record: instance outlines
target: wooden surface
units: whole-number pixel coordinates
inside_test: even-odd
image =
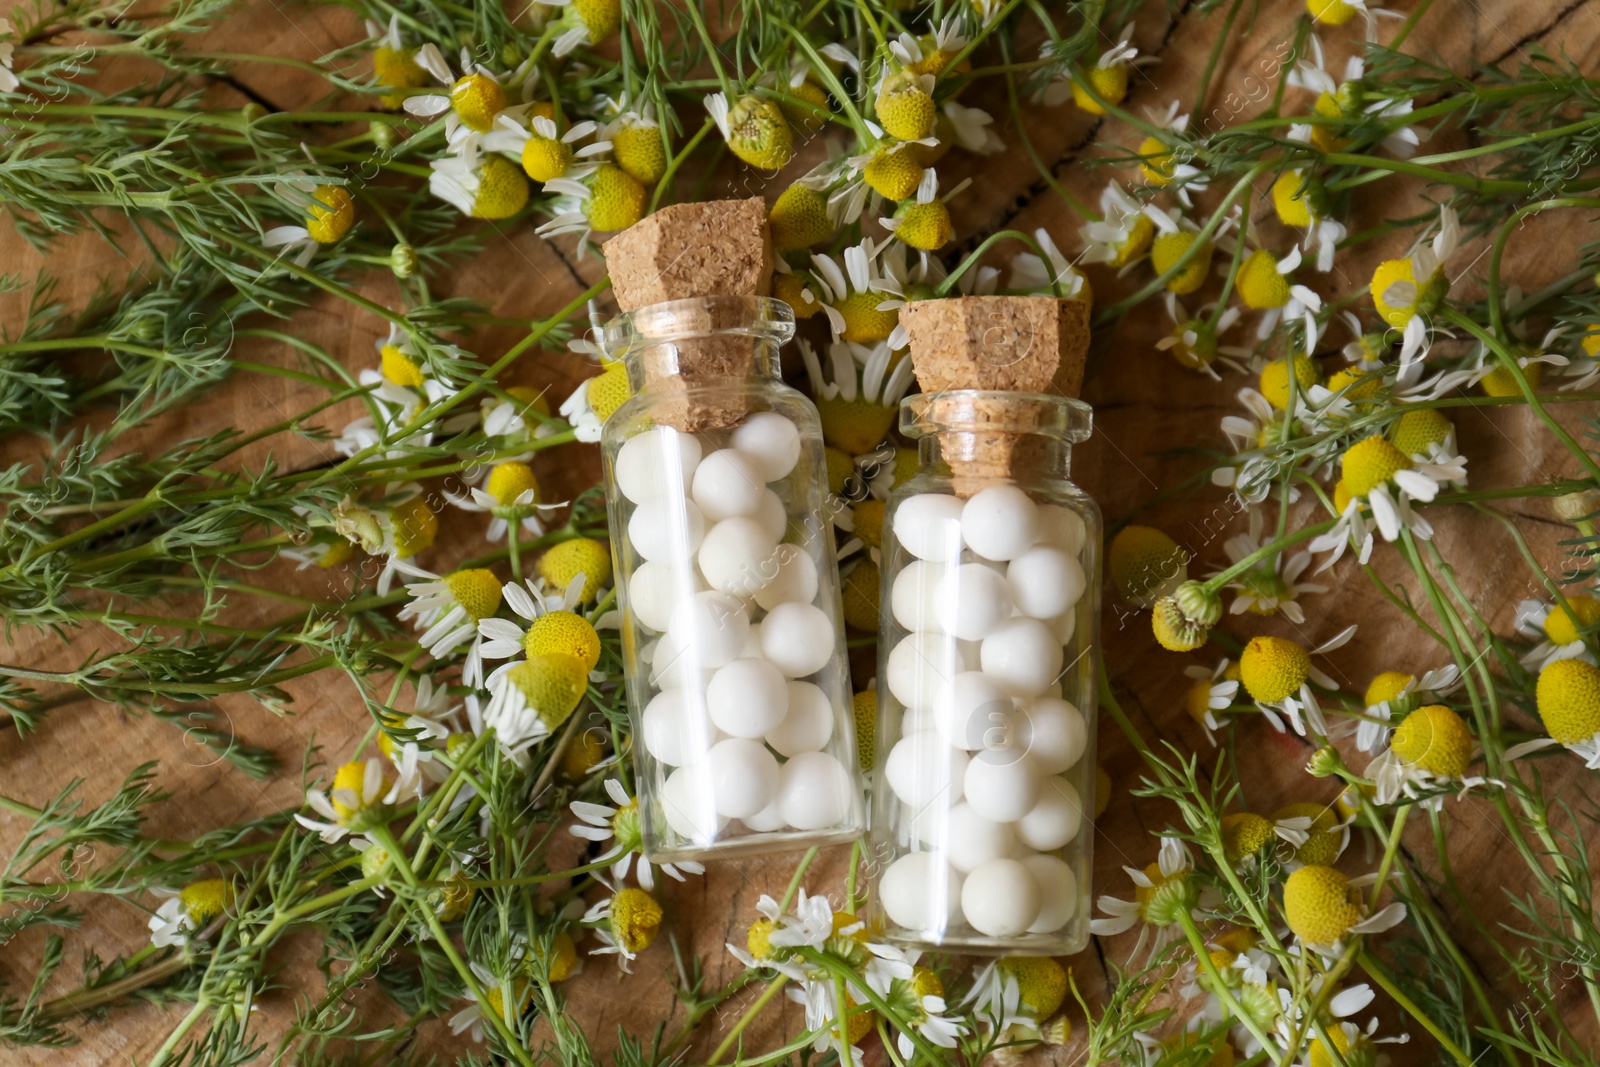
[[[1096,433],[1074,458],[1075,476],[1115,522],[1194,473],[1199,462],[1189,449],[1223,447],[1218,420],[1234,411],[1238,377],[1217,384],[1190,376],[1151,346],[1169,327],[1153,303],[1102,344],[1084,395],[1096,407]],[[147,830],[172,839],[298,802],[297,775],[256,783],[193,747],[169,725],[84,702],[50,716],[37,737],[0,733],[0,780],[7,795],[38,805],[76,776],[90,802],[106,797],[137,762],[160,759],[160,785],[173,793]],[[1408,45],[1463,73],[1475,62],[1515,63],[1533,43],[1580,58],[1594,74],[1600,0],[1438,0]],[[1345,561],[1334,573],[1335,594],[1310,599],[1302,628],[1277,618],[1225,624],[1238,637],[1277,632],[1313,646],[1352,621],[1362,624],[1355,641],[1319,666],[1357,692],[1381,669],[1421,671],[1444,663]],[[1008,150],[982,162],[956,151],[940,164],[942,187],[979,177],[952,205],[963,250],[997,229],[1047,227],[1064,249],[1076,248],[1078,222],[1038,177],[1006,118],[996,124]],[[527,318],[553,313],[604,270],[595,257],[579,260],[570,242],[545,243],[523,224],[498,232],[485,253],[441,286],[450,293],[493,302],[494,313]],[[758,894],[781,891],[793,866],[791,856],[720,868],[665,891],[671,938],[703,960],[711,987],[737,972],[722,943],[741,940]],[[1205,753],[1207,740],[1182,710],[1185,665],[1213,662],[1215,649],[1180,657],[1155,648],[1144,616],[1104,619],[1106,665],[1144,735]],[[598,958],[565,987],[571,1009],[605,1062],[619,1024],[644,1037],[658,1020],[673,1030],[683,1010],[670,993],[674,959],[665,937],[624,977]],[[272,748],[291,769],[312,736],[332,755],[346,752],[369,724],[353,691],[321,676],[290,684],[294,714],[279,719],[249,700],[218,702],[232,729],[247,742]],[[1459,409],[1458,432],[1475,488],[1555,479],[1573,473],[1567,458],[1524,410]],[[1438,543],[1478,608],[1506,633],[1516,601],[1531,592],[1532,578],[1493,518],[1460,510],[1434,516]],[[1129,797],[1141,768],[1110,722],[1101,721],[1101,761],[1116,784],[1111,807],[1096,830],[1096,893],[1127,894],[1123,865],[1143,866],[1155,857],[1152,836],[1175,818],[1164,806]],[[1126,105],[1134,109],[1190,100],[1218,24],[1150,3],[1133,39],[1160,63],[1140,68]],[[1470,799],[1450,802],[1454,867],[1480,919],[1513,921],[1508,899],[1528,893],[1528,876],[1502,840],[1495,818]],[[128,443],[143,450],[228,425],[247,430],[276,421],[308,401],[278,379],[241,375]],[[1024,106],[1029,135],[1059,181],[1090,203],[1111,171],[1082,165],[1102,145],[1136,146],[1141,136],[1073,109]],[[183,1012],[140,1005],[82,1021],[74,1049],[5,1051],[6,1064],[86,1064],[146,1059]],[[1238,755],[1250,809],[1265,812],[1291,800],[1331,801],[1335,787],[1302,774],[1307,746],[1256,721],[1243,724]],[[310,59],[361,34],[347,12],[250,4],[217,35],[237,45]],[[1221,541],[1241,528],[1220,491],[1207,487],[1139,514],[1192,550],[1192,575],[1222,566]],[[81,301],[104,275],[122,277],[127,265],[96,238],[67,242],[43,259],[7,230],[0,234],[0,263],[27,276],[47,265]],[[1230,94],[1281,51],[1303,6],[1277,0],[1227,46],[1210,105],[1232,115]],[[88,901],[85,928],[68,934],[69,957],[51,993],[74,985],[77,951],[90,946],[106,958],[144,943],[144,914],[120,901]],[[292,319],[292,328],[359,367],[371,365],[381,324],[320,301]],[[1574,238],[1551,220],[1528,226],[1512,243],[1505,273],[1528,291],[1555,278]],[[321,988],[305,942],[282,951],[281,986],[259,998],[265,1034],[292,1018],[296,992]],[[581,489],[599,473],[593,446],[567,446],[542,455],[537,470],[556,494]],[[24,632],[0,656],[49,668],[68,664],[109,636],[85,630],[68,646]],[[523,358],[511,380],[548,387],[558,399],[591,370],[580,358],[539,354]],[[1425,189],[1390,181],[1366,189],[1351,231],[1413,212]],[[320,91],[279,68],[245,65],[237,79],[281,108],[306,104]],[[1512,512],[1546,569],[1558,568],[1567,529],[1533,505]],[[1091,996],[1131,946],[1132,934],[1099,942],[1068,963]],[[1373,248],[1313,283],[1331,297],[1364,287],[1374,261],[1403,251],[1399,239]],[[1460,920],[1455,933],[1491,987],[1515,996],[1500,959]],[[260,447],[293,468],[329,461],[325,444],[281,434]],[[41,931],[31,931],[0,952],[0,977],[25,981],[37,959]],[[768,1048],[800,1025],[796,1008],[769,1011],[749,1032],[749,1048]],[[776,179],[746,171],[722,176],[722,191],[757,187],[771,197],[812,162],[803,157]],[[839,890],[842,855],[820,861],[805,881],[814,891]],[[1547,762],[1546,786],[1558,792],[1587,772],[1571,759]],[[1254,199],[1265,240],[1285,251],[1290,241],[1264,209],[1266,187]],[[1005,116],[1003,87],[987,84],[965,101]],[[1102,304],[1127,290],[1109,271],[1089,271]],[[1415,593],[1391,550],[1379,548],[1378,572]],[[516,335],[489,331],[472,347],[493,359]],[[267,576],[298,587],[332,578],[276,567]],[[0,813],[0,848],[12,848],[24,822]],[[268,361],[288,358],[270,345],[239,345],[239,356]],[[1332,70],[1342,68],[1344,30],[1325,33]],[[394,300],[391,283],[375,275],[362,288],[375,299]],[[1390,1050],[1397,1061],[1428,1058],[1422,1042]],[[1430,842],[1408,839],[1423,870],[1432,869]],[[1577,1031],[1600,1043],[1588,1013],[1572,1012]],[[1082,1054],[1076,1043],[1043,1054],[1069,1064]],[[470,540],[481,525],[455,518],[447,528]],[[20,298],[0,296],[0,315],[13,322]],[[1575,981],[1561,995],[1576,1006],[1583,992]],[[744,1004],[737,998],[718,1014],[734,1019]],[[1569,425],[1581,413],[1561,406]]]

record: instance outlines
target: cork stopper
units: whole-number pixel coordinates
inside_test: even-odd
[[[1082,302],[1045,296],[973,296],[910,303],[901,309],[900,320],[909,333],[914,372],[926,399],[919,405],[921,422],[956,428],[939,432],[941,455],[951,465],[954,492],[964,497],[1038,467],[1054,454],[1048,427],[1058,415],[1038,399],[1043,395],[1076,397],[1081,387],[1089,339],[1088,306]]]
[[[756,198],[673,205],[660,210],[607,241],[602,248],[620,310],[631,313],[631,351],[639,361],[637,384],[648,385],[661,396],[655,410],[656,421],[688,433],[714,431],[736,426],[748,412],[748,402],[735,391],[701,388],[713,382],[755,374],[774,337],[751,319],[765,319],[763,298],[770,292],[773,254],[764,199]]]

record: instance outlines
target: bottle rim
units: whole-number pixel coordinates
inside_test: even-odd
[[[1082,400],[1062,395],[974,389],[920,393],[905,397],[900,401],[899,430],[913,440],[944,433],[982,432],[1038,435],[1072,443],[1087,439],[1092,433],[1093,409]]]

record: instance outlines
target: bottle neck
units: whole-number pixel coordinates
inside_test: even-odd
[[[956,483],[959,496],[997,482],[1069,477],[1071,444],[1088,437],[1093,413],[1085,403],[1067,397],[997,391],[951,390],[907,397],[901,406],[900,427],[907,435],[919,440],[919,458],[924,469],[947,473]]]
[[[948,475],[964,473],[977,476],[985,474],[997,480],[1010,479],[1020,482],[1043,478],[1062,479],[1071,478],[1071,443],[1044,435],[951,428],[927,435],[918,442],[919,467],[923,470]]]
[[[794,333],[793,313],[787,304],[762,296],[714,296],[675,300],[647,306],[614,318],[605,328],[606,352],[626,360],[630,382],[636,391],[666,387],[678,389],[721,383],[735,384],[748,379],[776,379],[780,374],[778,350]]]
[[[690,386],[737,385],[746,381],[779,379],[781,375],[778,344],[766,339],[735,333],[713,333],[707,335],[636,345],[625,356],[630,384],[636,393],[658,389],[675,382]]]

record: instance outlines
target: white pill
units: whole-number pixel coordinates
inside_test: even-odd
[[[992,681],[980,672],[966,671],[956,675],[938,703],[936,721],[941,731],[952,745],[970,752],[999,745],[1017,729],[1013,700]]]
[[[626,498],[638,504],[669,491],[675,496],[687,495],[702,452],[699,440],[670,427],[658,426],[637,435],[627,441],[618,452],[614,466],[614,474],[618,487]]]
[[[939,582],[951,568],[948,564],[914,560],[905,565],[895,578],[891,595],[891,610],[896,622],[909,631],[929,631],[937,628],[936,597]]]
[[[937,731],[920,731],[901,738],[891,750],[885,765],[885,776],[891,788],[899,798],[917,810],[934,803],[950,806],[961,799],[964,777],[969,768],[969,758],[965,752],[952,748]]]
[[[1071,641],[1075,633],[1077,613],[1076,609],[1071,609],[1056,617],[1045,621],[1056,641],[1064,646]]]
[[[961,897],[963,914],[970,925],[981,933],[993,937],[1011,937],[1025,932],[1036,920],[1040,910],[1041,897],[1039,885],[1028,869],[1019,861],[1007,858],[996,858],[985,863],[966,875]]]
[[[833,624],[826,613],[809,603],[792,601],[779,604],[769,611],[762,623],[762,650],[767,660],[789,677],[796,678],[814,674],[828,664],[835,652],[835,633]]]
[[[913,852],[899,858],[885,870],[878,887],[880,900],[890,920],[901,927],[916,931],[939,932],[956,919],[962,896],[962,878],[935,854],[924,852]]]
[[[776,759],[759,742],[741,738],[728,738],[713,746],[707,756],[705,767],[718,814],[731,818],[745,818],[762,812],[777,796],[779,769]]]
[[[630,613],[643,625],[653,631],[664,631],[669,624],[673,607],[683,599],[703,589],[704,585],[693,567],[646,561],[637,567],[627,582],[627,606]]]
[[[676,688],[663,690],[646,705],[641,718],[641,730],[646,751],[663,763],[676,768],[699,760],[711,746],[723,737],[710,726],[700,694],[693,690]]]
[[[786,535],[788,524],[788,516],[782,499],[770,489],[763,489],[760,502],[753,517],[769,534],[774,542],[781,541]]]
[[[972,563],[961,565],[945,573],[937,585],[935,595],[935,613],[940,629],[964,640],[981,640],[1000,626],[1012,613],[1011,595],[1004,576],[983,564]]]
[[[1062,614],[1075,604],[1084,592],[1086,580],[1083,570],[1077,559],[1051,545],[1037,545],[1026,550],[1011,561],[1007,568],[1006,577],[1014,605],[1023,613],[1038,619],[1052,619]]]
[[[784,478],[792,471],[798,460],[802,448],[798,429],[790,420],[775,412],[760,412],[752,415],[731,432],[732,447],[754,460],[764,482],[773,482]]]
[[[712,722],[730,736],[741,738],[760,738],[783,722],[788,710],[788,690],[786,681],[777,669],[763,659],[738,658],[716,670],[706,688],[706,703]]]
[[[837,826],[849,815],[857,789],[854,778],[835,757],[825,752],[812,751],[798,754],[782,765],[779,792],[780,811],[785,822],[799,830],[817,830]]]
[[[961,520],[963,541],[976,553],[989,560],[1005,561],[1014,559],[1034,544],[1038,535],[1038,519],[1037,508],[1025,492],[1015,486],[1001,485],[983,489],[969,499],[962,510]]]
[[[743,598],[751,597],[767,583],[775,566],[772,557],[777,542],[758,521],[749,517],[734,517],[717,522],[705,535],[697,556],[700,570],[711,588]]]
[[[1016,833],[1010,824],[996,822],[979,815],[966,800],[949,809],[946,853],[951,864],[959,871],[969,872],[991,860],[1009,856],[1016,843]]]
[[[1041,778],[1035,765],[1018,749],[986,750],[975,755],[966,765],[962,791],[977,814],[996,822],[1007,823],[1020,819],[1034,807],[1041,791]]]
[[[661,792],[661,808],[671,829],[683,838],[698,844],[709,844],[727,823],[728,819],[717,812],[713,792],[707,776],[706,764],[680,766],[667,778]]]
[[[903,736],[923,730],[934,730],[938,728],[938,713],[932,706],[920,708],[912,707],[905,708],[902,714],[899,733]]]
[[[1063,650],[1050,628],[1040,621],[1025,617],[1011,618],[983,640],[980,659],[983,672],[1014,696],[1031,697],[1042,693],[1060,675],[1063,664]]]
[[[907,551],[920,559],[938,562],[958,558],[961,548],[961,523],[962,501],[953,495],[922,494],[902,500],[896,509],[892,527],[896,538]]]
[[[706,456],[694,471],[693,498],[708,519],[714,522],[737,516],[755,514],[760,506],[765,487],[763,478],[754,460],[735,449],[720,449]]]
[[[1041,505],[1038,509],[1039,536],[1037,542],[1058,547],[1071,556],[1078,557],[1081,553],[1088,534],[1083,518],[1075,512],[1059,505]]]
[[[902,803],[899,807],[900,819],[899,824],[906,832],[907,840],[922,846],[930,846],[940,850],[944,849],[949,838],[949,826],[951,807],[937,802],[917,809]]]
[[[706,534],[706,518],[694,503],[676,495],[663,495],[640,502],[628,523],[629,540],[637,554],[646,561],[678,565],[686,563],[699,549]]]
[[[745,643],[741,649],[737,659],[764,659],[760,644],[760,623],[751,623]]]
[[[968,668],[968,663],[956,640],[948,635],[937,633],[912,633],[901,639],[891,651],[885,666],[887,685],[893,696],[908,708],[935,708],[942,692],[948,687],[955,676]]]
[[[1082,821],[1081,799],[1075,787],[1067,780],[1057,775],[1044,778],[1036,804],[1016,824],[1016,836],[1027,846],[1041,852],[1050,852],[1061,848],[1077,837]]]
[[[1076,764],[1083,753],[1087,740],[1087,727],[1081,712],[1071,703],[1057,697],[1043,696],[1026,703],[1019,717],[1020,742],[1042,774],[1052,775],[1064,772]]]
[[[765,809],[754,815],[744,817],[741,821],[747,829],[759,833],[773,832],[782,829],[786,826],[780,808],[780,798],[775,798]]]
[[[766,584],[755,592],[756,603],[762,608],[769,611],[781,603],[792,601],[810,604],[815,599],[818,589],[818,568],[808,552],[799,545],[785,543],[778,545],[765,562],[765,570],[770,576]]]
[[[833,734],[835,716],[829,699],[817,685],[803,681],[788,681],[787,686],[787,710],[783,721],[766,733],[766,741],[776,752],[785,757],[793,757],[801,753],[821,750],[827,745]]]
[[[1034,922],[1028,926],[1027,932],[1039,934],[1052,933],[1064,926],[1076,913],[1078,905],[1078,881],[1071,867],[1056,856],[1032,855],[1021,860],[1038,885],[1040,893],[1040,911]]]
[[[748,615],[738,599],[722,592],[706,591],[694,595],[679,603],[673,612],[669,626],[674,645],[679,648],[702,669],[715,669],[736,658],[745,644],[750,623]]]
[[[702,666],[698,657],[688,652],[670,630],[649,647],[644,658],[650,665],[650,682],[661,689],[687,688],[703,692],[712,672]]]

